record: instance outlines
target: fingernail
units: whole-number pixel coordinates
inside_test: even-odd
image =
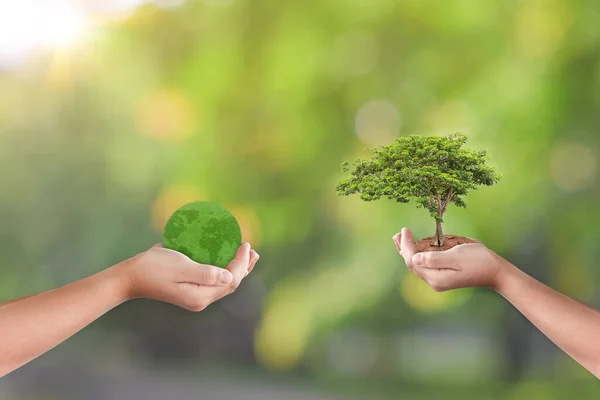
[[[414,255],[412,260],[415,265],[421,265],[421,264],[423,260],[423,255],[419,253],[418,253]]]
[[[225,284],[229,283],[232,281],[233,277],[231,273],[227,270],[223,270],[222,272],[221,270],[221,282]]]

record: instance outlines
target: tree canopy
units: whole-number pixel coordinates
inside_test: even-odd
[[[490,186],[498,182],[501,177],[494,168],[487,165],[488,156],[487,151],[463,148],[467,141],[467,135],[460,133],[456,133],[448,136],[420,136],[416,135],[396,138],[393,144],[373,149],[374,157],[370,160],[356,160],[353,165],[346,161],[342,166],[344,172],[351,172],[351,177],[339,183],[336,189],[339,195],[359,194],[362,200],[373,201],[385,197],[401,203],[408,203],[414,199],[418,207],[427,209],[438,224],[442,222],[449,203],[453,203],[460,207],[467,207],[463,197],[471,190],[476,190],[480,185]]]

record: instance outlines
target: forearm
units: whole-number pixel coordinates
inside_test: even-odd
[[[596,313],[600,313],[600,310],[593,307],[587,304],[575,299],[572,299],[575,301],[585,307],[595,312]]]
[[[46,352],[62,342],[125,300],[127,289],[114,267],[97,274],[57,289],[20,299],[0,306],[0,378]]]
[[[26,299],[37,295],[38,294],[34,294],[32,295],[24,296],[19,298],[10,300],[2,303],[0,303],[0,307],[3,307]]]
[[[497,291],[510,302],[542,332],[559,347],[596,376],[600,378],[600,313],[595,309],[579,302],[552,289],[531,277],[512,265],[508,265],[498,280]]]

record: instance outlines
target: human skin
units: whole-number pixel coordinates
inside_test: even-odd
[[[487,287],[499,293],[515,307],[554,343],[596,377],[600,379],[600,311],[556,291],[536,280],[480,243],[460,245],[443,252],[416,253],[416,248],[411,231],[405,228],[393,237],[397,249],[404,259],[408,269],[428,284],[434,290],[439,292],[468,287]]]
[[[181,253],[164,248],[159,243],[146,251],[95,274],[57,289],[25,297],[0,304],[0,378],[50,350],[82,329],[110,310],[124,302],[137,298],[148,298],[173,304],[195,312],[201,311],[217,300],[234,292],[241,282],[253,269],[260,256],[247,243],[243,243],[239,248],[235,257],[225,269],[196,263]]]

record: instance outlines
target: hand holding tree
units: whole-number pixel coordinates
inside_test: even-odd
[[[466,287],[488,287],[496,291],[513,305],[543,333],[558,346],[595,376],[600,379],[600,311],[554,290],[533,278],[487,248],[479,242],[456,246],[447,251],[415,253],[416,247],[411,232],[404,228],[400,233],[396,234],[393,239],[408,268],[427,283],[432,289],[439,292]]]
[[[504,271],[509,268],[509,264],[502,258],[479,242],[457,246],[445,252],[434,252],[416,253],[416,248],[411,231],[405,228],[393,237],[397,249],[403,258],[409,270],[421,278],[434,290],[439,292],[468,287],[487,287],[497,290],[499,279]]]

